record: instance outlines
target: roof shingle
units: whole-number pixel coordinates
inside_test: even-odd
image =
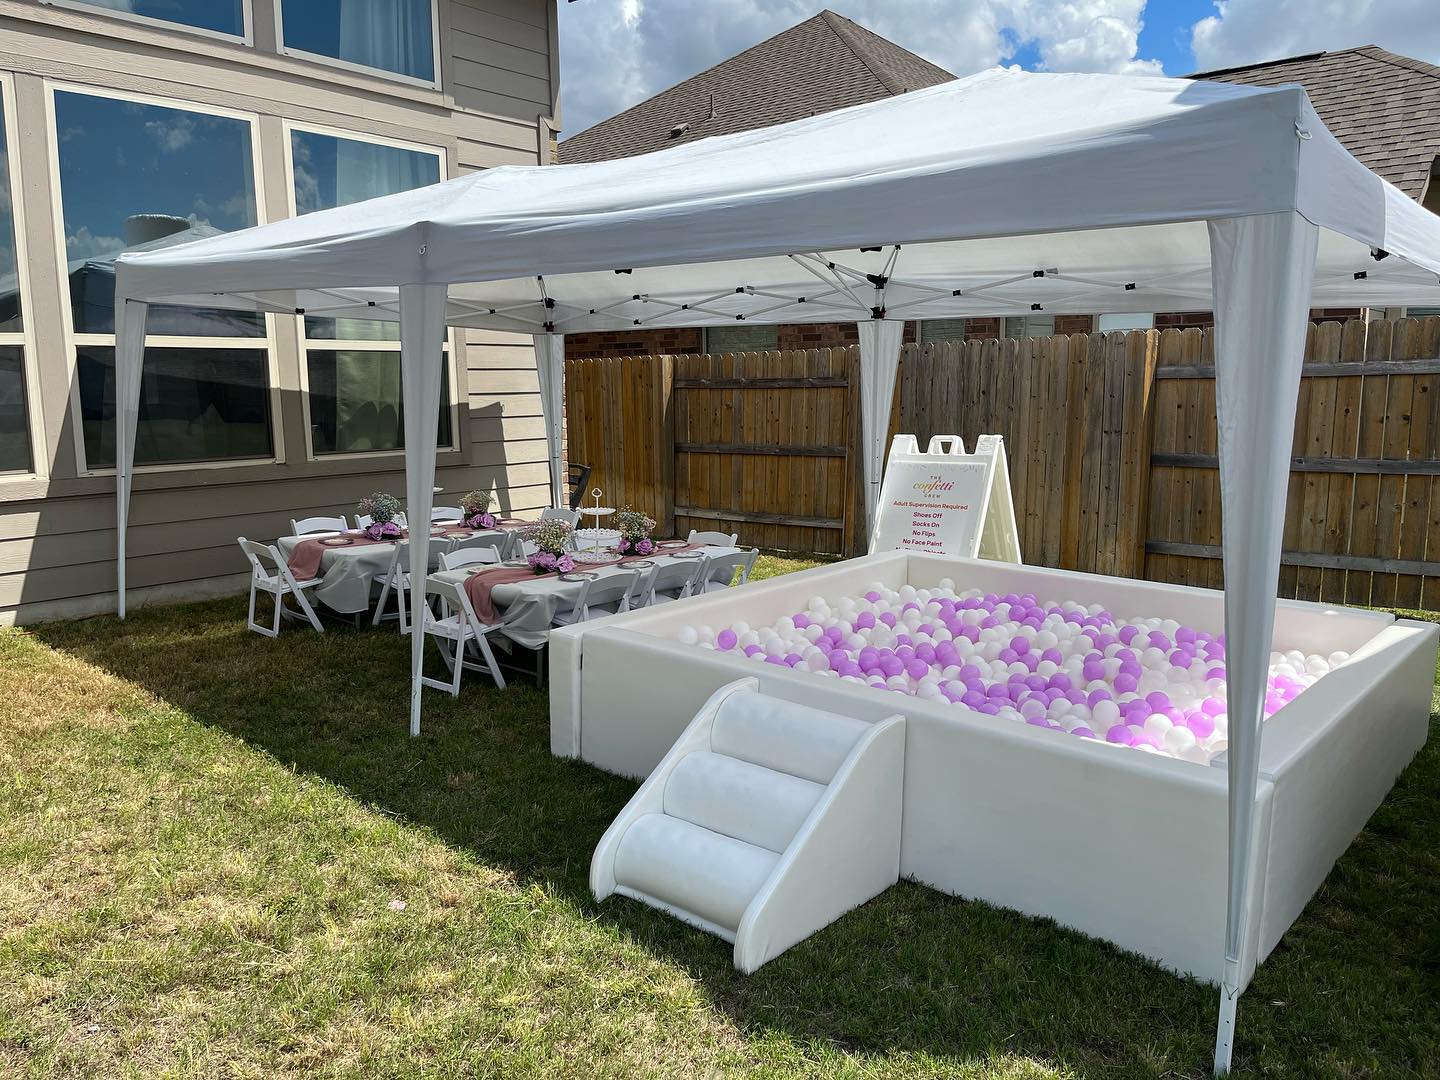
[[[952,74],[842,16],[827,10],[559,143],[560,160],[565,163],[589,162],[631,156],[702,138],[769,126],[895,95],[954,79]]]
[[[1344,50],[1310,54],[1236,68],[1197,73],[1190,77],[1272,87],[1293,82],[1303,86],[1321,119],[1342,144],[1365,165],[1417,200],[1423,199],[1440,147],[1440,67],[1390,52],[1371,44]]]

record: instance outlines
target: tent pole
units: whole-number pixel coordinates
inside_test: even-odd
[[[551,503],[555,508],[564,508],[567,504],[565,491],[566,481],[563,465],[564,336],[548,333],[534,336],[534,343],[550,473]]]
[[[122,620],[126,617],[126,544],[143,361],[145,331],[148,313],[148,304],[127,299],[117,291],[115,303],[116,339],[115,364],[115,387],[116,401],[115,446],[117,499],[116,510],[116,567],[117,613]]]
[[[1228,740],[1229,880],[1224,960],[1214,1068],[1217,1077],[1229,1074],[1238,998],[1255,964],[1255,943],[1250,931],[1254,908],[1253,852],[1263,710],[1272,638],[1292,440],[1317,249],[1318,228],[1293,211],[1209,221],[1215,320],[1215,352],[1222,517]]]
[[[428,596],[425,587],[429,563],[429,537],[437,447],[443,346],[446,329],[447,285],[401,285],[399,291],[402,385],[403,394],[407,498],[406,512],[409,523],[411,626],[411,667],[410,734],[417,737],[420,729],[423,659]],[[463,645],[456,657],[457,664],[463,660]]]
[[[862,455],[866,502],[866,536],[873,539],[885,456],[885,450],[904,329],[904,321],[878,318],[857,323],[860,353],[861,391]]]

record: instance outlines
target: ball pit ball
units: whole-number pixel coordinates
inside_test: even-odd
[[[933,588],[871,586],[858,596],[811,597],[804,610],[758,627],[740,621],[726,627],[684,626],[675,637],[683,644],[741,653],[752,660],[949,704],[967,711],[1134,750],[1203,764],[1228,746],[1224,637],[1170,620],[1115,616],[1100,605],[1044,601],[1033,595],[957,592],[953,580],[945,579]],[[1323,656],[1293,650],[1272,653],[1263,708],[1267,718],[1350,658],[1344,651]]]

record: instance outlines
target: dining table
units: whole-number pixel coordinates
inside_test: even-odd
[[[545,645],[556,613],[569,610],[578,596],[582,582],[557,573],[527,574],[519,580],[509,580],[517,575],[502,572],[496,572],[499,580],[490,591],[490,600],[500,621],[499,635],[525,648],[537,649]],[[681,561],[693,561],[703,555],[715,558],[738,553],[741,549],[733,546],[682,544],[676,540],[668,555],[664,547],[647,556],[635,556],[597,565],[586,561],[586,553],[576,553],[577,569],[594,574],[596,581],[629,570],[636,562],[649,562],[656,565]],[[474,567],[438,571],[431,576],[463,587],[467,579],[477,568],[482,573],[493,572]]]
[[[359,614],[369,610],[379,578],[386,573],[394,556],[396,540],[372,541],[359,530],[280,537],[275,544],[282,556],[293,568],[297,558],[308,566],[319,556],[315,574],[322,582],[308,595],[339,614]],[[473,540],[481,546],[490,536],[503,559],[512,546],[516,533],[535,522],[503,517],[493,529],[471,529],[459,521],[437,522],[432,526],[429,570],[438,569],[440,554],[446,550],[452,540]],[[403,531],[400,540],[408,539],[409,531]]]

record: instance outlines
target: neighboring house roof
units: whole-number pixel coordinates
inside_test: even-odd
[[[1191,77],[1246,84],[1272,86],[1293,82],[1303,86],[1325,125],[1358,160],[1417,200],[1423,200],[1440,146],[1440,67],[1393,53],[1370,44],[1350,49],[1304,55],[1235,68],[1196,73]]]
[[[589,162],[631,156],[702,138],[764,127],[879,99],[952,80],[954,75],[829,9],[559,143],[561,163]]]

